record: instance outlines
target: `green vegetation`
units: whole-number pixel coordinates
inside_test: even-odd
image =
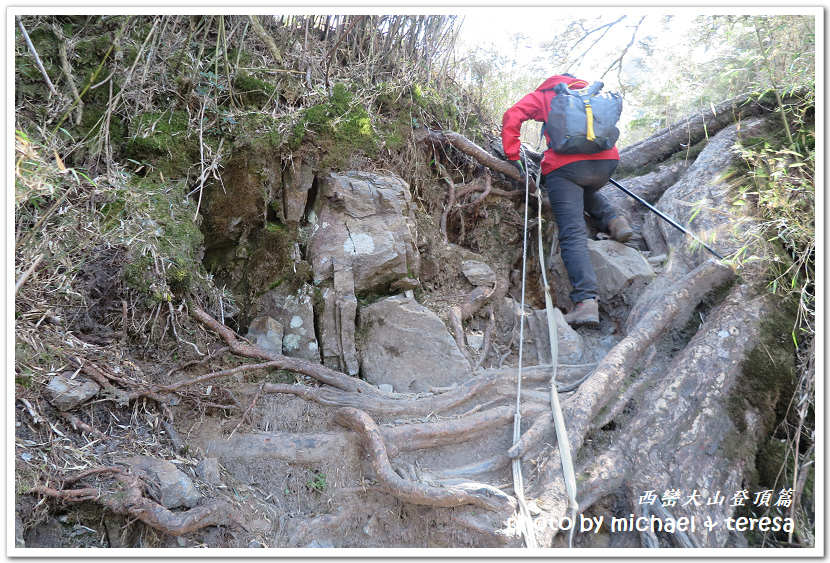
[[[327,487],[327,483],[326,474],[314,471],[306,483],[306,486],[310,489],[322,493],[324,493]]]
[[[798,303],[798,318],[792,328],[792,337],[795,342],[803,335],[810,339],[814,327],[815,307],[815,187],[814,183],[815,157],[815,131],[812,119],[812,108],[808,107],[792,119],[794,133],[787,136],[781,134],[781,130],[770,129],[768,136],[746,139],[737,146],[742,182],[737,186],[733,205],[742,214],[752,216],[758,223],[749,231],[754,239],[773,243],[774,253],[762,256],[750,253],[748,247],[738,255],[737,263],[750,267],[754,261],[761,261],[763,274],[771,291],[782,298]]]
[[[276,88],[271,83],[258,79],[243,72],[238,75],[234,80],[233,85],[235,93],[240,99],[243,105],[247,106],[251,106],[257,109],[263,108],[269,102],[273,100],[276,94]]]
[[[140,162],[148,161],[152,163],[170,178],[184,174],[198,156],[198,140],[193,138],[190,134],[188,113],[183,111],[141,113],[134,117],[130,127],[131,135],[124,145],[123,152],[125,158]]]
[[[288,147],[295,151],[307,137],[307,131],[318,135],[313,139],[324,146],[326,156],[322,166],[326,168],[336,168],[344,165],[352,153],[359,150],[371,155],[377,152],[377,137],[365,106],[342,84],[335,84],[331,97],[327,100],[307,108],[302,111],[298,120],[293,126]]]

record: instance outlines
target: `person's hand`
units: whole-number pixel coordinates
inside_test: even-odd
[[[512,164],[519,170],[520,176],[522,180],[524,180],[526,175],[525,169],[521,159],[517,159],[519,160],[514,160],[508,161]]]

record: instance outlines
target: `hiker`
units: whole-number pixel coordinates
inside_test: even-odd
[[[619,151],[614,147],[591,154],[562,154],[549,148],[544,152],[541,167],[557,226],[561,253],[573,289],[569,297],[575,305],[565,318],[570,325],[599,324],[597,276],[590,259],[587,242],[587,230],[583,213],[587,212],[597,226],[619,242],[627,242],[633,234],[628,223],[598,191],[609,181],[619,162]],[[554,87],[561,82],[576,90],[587,87],[588,83],[569,74],[549,77],[534,91],[525,96],[504,113],[503,119],[502,138],[504,152],[508,160],[517,167],[524,178],[525,172],[520,153],[521,142],[519,138],[521,124],[526,120],[546,121],[555,95]]]

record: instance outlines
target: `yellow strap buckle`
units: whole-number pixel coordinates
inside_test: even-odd
[[[587,140],[592,141],[596,138],[595,137],[593,126],[593,115],[591,105],[589,101],[585,100],[584,102],[586,107],[587,125]]]

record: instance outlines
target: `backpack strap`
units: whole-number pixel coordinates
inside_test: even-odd
[[[589,99],[583,99],[585,105],[587,122],[586,133],[586,137],[588,141],[593,141],[596,137],[594,133],[593,122],[593,113],[590,101]]]

